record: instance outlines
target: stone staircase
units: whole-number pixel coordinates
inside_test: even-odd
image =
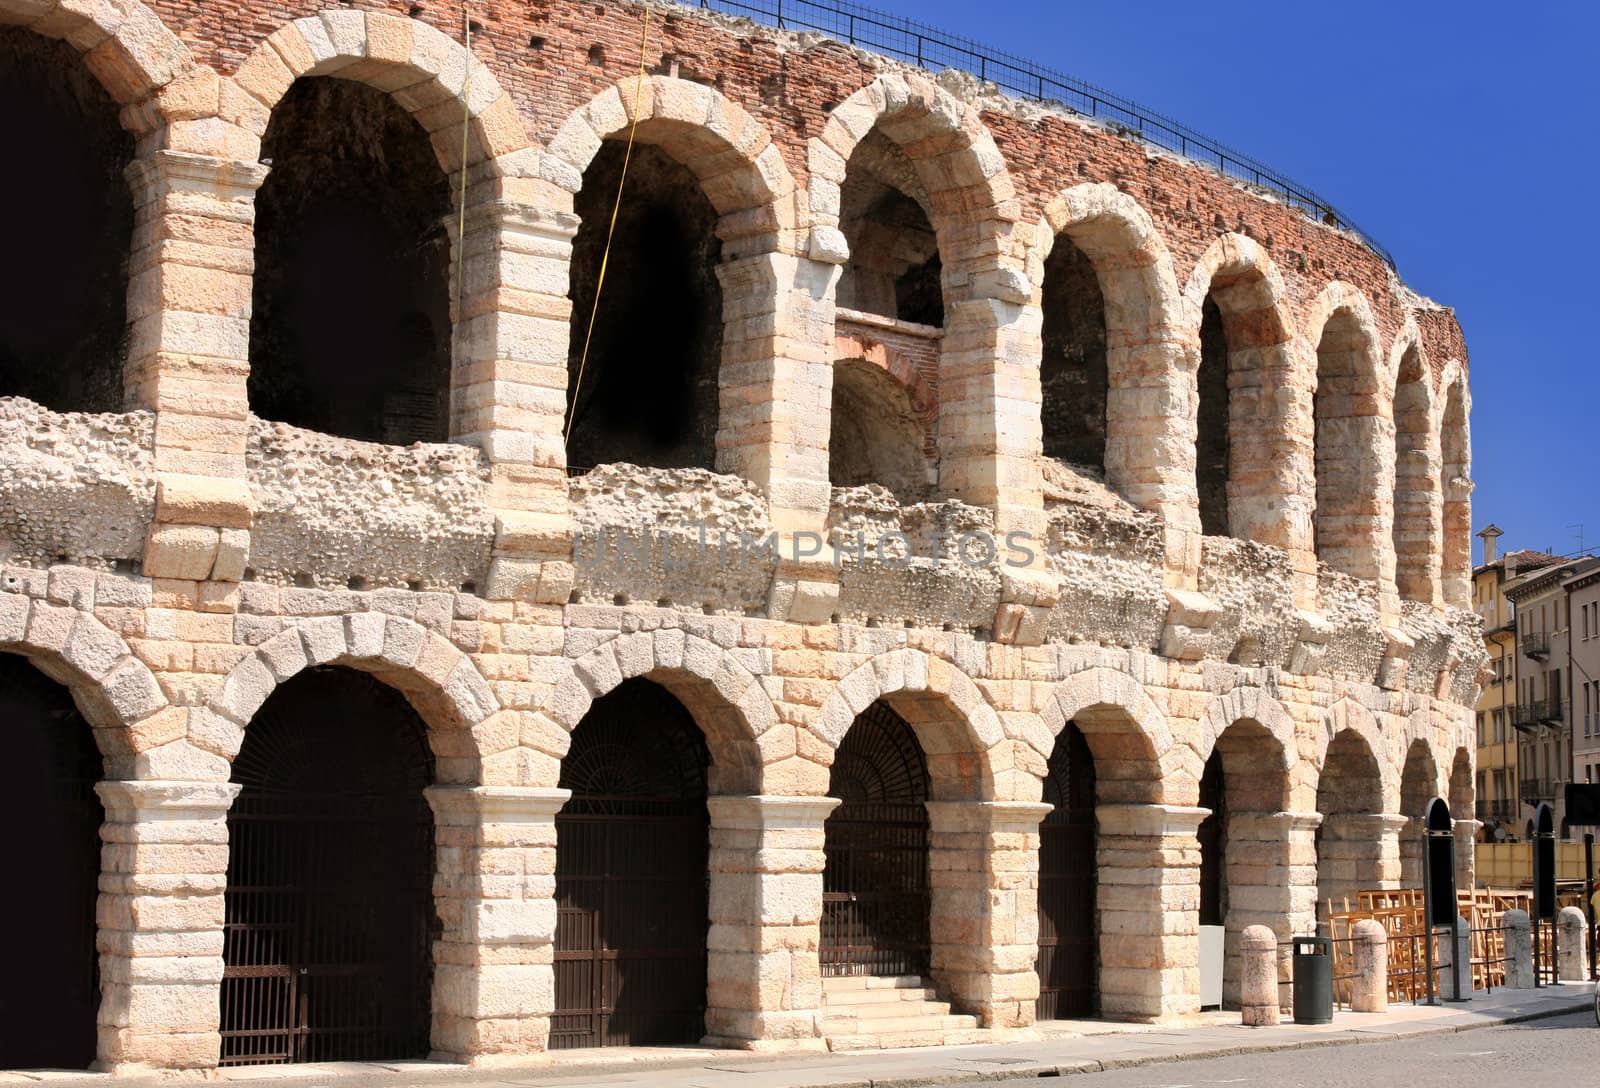
[[[916,976],[892,977],[859,976],[824,978],[822,1030],[831,1051],[966,1044],[986,1041],[988,1034],[978,1028],[977,1017],[952,1013],[950,1003],[938,1000],[936,992]]]

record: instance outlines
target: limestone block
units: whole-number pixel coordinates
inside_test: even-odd
[[[1587,923],[1582,909],[1569,906],[1559,912],[1556,929],[1557,959],[1560,980],[1567,981],[1589,980],[1587,945]]]
[[[217,558],[221,535],[217,529],[198,525],[158,525],[152,525],[147,538],[143,566],[144,573],[150,578],[167,578],[200,581],[210,577]]]
[[[217,528],[248,529],[251,523],[252,501],[248,485],[245,480],[167,473],[159,478],[156,494],[156,520],[169,525],[202,525]]]

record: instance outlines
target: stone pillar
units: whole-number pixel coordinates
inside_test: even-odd
[[[216,1066],[220,1056],[220,988],[224,965],[224,893],[228,860],[227,812],[240,787],[229,783],[158,781],[104,781],[95,786],[104,808],[102,870],[97,911],[101,996],[98,1018],[98,1067],[120,1074],[153,1069],[204,1069]]]
[[[450,420],[451,440],[481,448],[493,468],[490,501],[497,514],[496,538],[486,592],[492,598],[564,603],[571,588],[570,545],[564,437],[571,307],[568,296],[571,249],[579,220],[569,209],[571,198],[531,179],[501,179],[497,185],[518,190],[470,194],[463,237],[457,214],[445,222],[463,275],[459,306],[452,295],[454,338]]]
[[[1458,892],[1474,890],[1475,886],[1475,853],[1476,835],[1482,826],[1481,822],[1474,819],[1458,819],[1453,821],[1454,851],[1456,878],[1456,885]]]
[[[1531,920],[1527,912],[1517,909],[1503,911],[1501,922],[1505,935],[1506,974],[1504,986],[1508,989],[1532,989],[1535,985]]]
[[[828,470],[828,421],[831,412],[834,288],[841,270],[839,264],[779,253],[765,253],[720,264],[716,269],[724,300],[716,469],[749,479],[766,491],[773,527],[780,532],[821,531],[831,498]]]
[[[125,377],[127,404],[156,411],[155,465],[158,481],[155,516],[146,547],[143,573],[154,578],[237,582],[242,578],[248,555],[251,502],[244,471],[248,420],[247,376],[254,251],[254,194],[268,172],[261,164],[159,149],[131,162],[127,175],[134,193],[135,227],[130,262],[128,315],[131,326]]]
[[[1381,923],[1368,918],[1356,924],[1353,934],[1353,955],[1355,978],[1352,984],[1351,1007],[1354,1012],[1380,1013],[1387,1011],[1387,933]]]
[[[1240,990],[1243,966],[1241,956],[1243,931],[1253,926],[1265,926],[1274,932],[1278,942],[1276,977],[1286,984],[1291,978],[1292,950],[1281,943],[1315,932],[1317,859],[1314,835],[1323,818],[1317,813],[1280,812],[1275,813],[1229,812],[1224,877],[1226,887],[1224,1005],[1229,1006],[1242,1001]],[[1284,985],[1281,996],[1287,1004],[1289,988]]]
[[[1271,1026],[1280,1023],[1280,1005],[1278,969],[1278,936],[1267,926],[1253,925],[1246,928],[1241,936],[1240,965],[1239,975],[1241,979],[1239,1002],[1243,1026]]]
[[[1471,960],[1471,936],[1470,923],[1458,915],[1456,932],[1453,944],[1448,930],[1440,930],[1437,938],[1436,953],[1436,962],[1439,966],[1436,975],[1436,992],[1442,997],[1446,996],[1454,1000],[1469,1000],[1473,991]]]
[[[570,796],[570,790],[506,786],[432,786],[424,792],[434,814],[436,851],[435,906],[444,927],[434,946],[432,1057],[438,1060],[475,1062],[542,1052],[546,1047],[554,1001],[553,945],[556,925],[554,816]]]
[[[1101,1012],[1108,1019],[1155,1022],[1199,1012],[1198,925],[1200,851],[1196,831],[1209,809],[1161,805],[1113,805],[1097,806]]]
[[[1587,924],[1584,912],[1580,908],[1568,906],[1560,910],[1557,923],[1557,957],[1559,981],[1585,981],[1589,979],[1588,961],[1586,944]]]
[[[928,802],[930,822],[931,934],[931,970],[936,985],[958,1010],[976,1015],[984,1028],[1023,1029],[1033,1025],[1039,986],[1035,965],[1038,949],[1038,909],[1039,825],[1052,806],[1029,802],[994,801],[990,802]]]
[[[818,956],[822,910],[825,818],[840,802],[832,797],[724,796],[708,798],[710,820],[707,1044],[768,1051],[826,1048],[820,1032],[822,986]]]
[[[1407,822],[1407,817],[1394,814],[1331,814],[1324,818],[1318,861],[1317,910],[1320,919],[1329,899],[1333,899],[1335,912],[1342,910],[1346,898],[1355,909],[1357,893],[1363,890],[1399,888],[1401,875],[1400,834]]]

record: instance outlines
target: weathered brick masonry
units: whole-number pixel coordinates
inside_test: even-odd
[[[1051,107],[1017,102],[954,73],[937,77],[843,46],[660,4],[637,83],[642,7],[623,3],[477,3],[469,58],[456,5],[0,0],[0,20],[71,45],[134,137],[123,413],[0,400],[0,644],[68,687],[104,758],[97,1062],[109,1069],[212,1067],[219,1059],[230,806],[245,780],[233,763],[267,702],[315,667],[362,669],[404,693],[428,733],[434,837],[431,1052],[441,1060],[488,1061],[545,1050],[556,1010],[557,835],[573,732],[634,677],[658,683],[690,713],[710,753],[705,1034],[724,1046],[779,1048],[1027,1034],[1039,1007],[1039,842],[1069,742],[1088,744],[1095,908],[1088,922],[1092,1007],[1106,1017],[1162,1022],[1199,1009],[1198,929],[1220,883],[1229,954],[1252,923],[1289,935],[1313,928],[1318,899],[1418,879],[1414,821],[1433,794],[1472,810],[1472,707],[1484,650],[1468,601],[1470,468],[1466,350],[1453,313],[1412,293],[1361,241],[1203,167]],[[395,446],[312,432],[251,414],[252,325],[258,193],[273,170],[295,178],[292,147],[261,162],[268,126],[296,80],[355,80],[393,97],[431,142],[453,204],[435,244],[450,273],[449,341],[448,443]],[[721,303],[721,331],[684,349],[716,352],[699,406],[715,469],[605,463],[569,480],[562,422],[586,313],[572,312],[576,196],[604,141],[623,140],[635,135],[693,174],[716,219],[717,263],[690,286]],[[850,728],[883,705],[908,726],[927,771],[927,984],[951,1010],[942,1027],[870,1029],[824,981],[824,825],[840,791],[830,772]],[[913,559],[795,557],[807,535],[884,542],[936,533],[1030,534],[1034,557],[1023,565],[970,565],[950,537]],[[1104,313],[1068,323],[1044,365],[1083,368],[1042,380],[1046,299],[1089,306],[1093,291],[1051,292],[1046,263],[1064,245],[1092,265]],[[738,563],[695,545],[698,524],[783,543],[776,563]],[[430,412],[426,391],[372,406],[387,434]],[[1226,531],[1203,534],[1200,493],[1211,487]],[[1086,467],[1045,457],[1046,447],[1105,452]],[[898,293],[942,326],[889,313]],[[1045,430],[1104,419],[1092,441]],[[1225,840],[1202,831],[1211,808],[1227,810]],[[1062,409],[1059,389],[1105,400]]]

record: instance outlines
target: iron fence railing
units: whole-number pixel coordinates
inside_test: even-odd
[[[1349,231],[1393,268],[1397,265],[1391,253],[1325,197],[1256,160],[1173,119],[1085,81],[895,14],[839,0],[698,0],[701,8],[743,16],[761,24],[794,31],[812,31],[931,70],[955,69],[974,75],[1013,95],[1038,101],[1056,102],[1077,113],[1108,122],[1159,147],[1216,167],[1220,172],[1253,185],[1323,223]]]

